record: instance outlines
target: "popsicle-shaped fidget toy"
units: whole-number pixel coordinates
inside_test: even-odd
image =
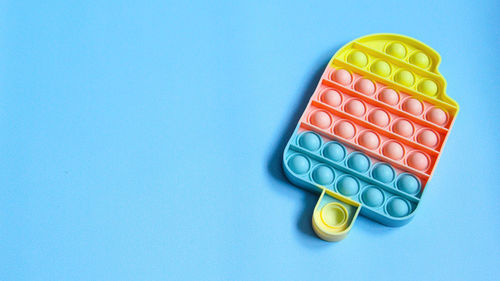
[[[321,194],[314,210],[312,220],[313,230],[322,238],[329,241],[338,241],[345,237],[359,214],[389,226],[400,226],[409,222],[415,212],[437,163],[458,111],[458,104],[445,94],[446,82],[438,71],[440,56],[436,51],[419,41],[405,36],[393,34],[375,34],[359,38],[342,47],[329,62],[297,126],[284,151],[283,163],[284,171],[292,183]]]

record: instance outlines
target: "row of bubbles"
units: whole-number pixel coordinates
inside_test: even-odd
[[[418,50],[413,52],[408,58],[407,56],[408,52],[406,48],[403,43],[397,42],[394,42],[387,44],[385,51],[388,55],[404,60],[406,58],[408,62],[418,67],[423,69],[427,69],[431,65],[431,61],[427,55],[423,52]]]
[[[343,195],[351,198],[373,209],[378,209],[394,217],[403,217],[407,215],[411,212],[411,205],[408,200],[384,190],[378,186],[369,184],[354,175],[341,172],[326,164],[321,163],[313,165],[309,157],[300,153],[298,153],[291,156],[288,160],[288,165],[293,172],[301,176],[312,183],[324,186]],[[377,163],[372,169],[370,175],[375,179],[410,195],[417,195],[420,191],[420,184],[416,177],[407,173],[403,173],[396,177],[394,169],[387,164],[383,163]],[[352,169],[352,163],[347,162],[348,167]]]
[[[374,82],[365,78],[359,78],[353,84],[351,75],[346,69],[336,69],[331,76],[331,79],[345,86],[350,86],[350,88],[367,96],[372,96],[376,93],[375,98],[389,106],[398,108],[415,116],[421,117],[431,122],[441,126],[446,125],[448,118],[447,113],[442,109],[438,107],[432,106],[426,109],[424,103],[421,101],[412,97],[402,98],[400,93],[393,89],[385,87],[378,89]],[[338,106],[342,100],[342,95],[337,91],[332,89],[326,94],[324,94],[323,101],[324,101],[333,106]]]
[[[423,52],[418,50],[414,52],[407,58],[408,53],[405,46],[401,43],[397,42],[394,42],[387,45],[385,52],[389,55],[396,58],[404,60],[406,57],[409,63],[423,69],[427,69],[431,65],[429,57]],[[367,55],[363,52],[359,50],[354,50],[350,52],[347,58],[349,62],[360,67],[364,67],[368,65],[369,59]],[[391,69],[390,65],[383,60],[378,59],[372,64],[371,69],[373,72],[377,71],[379,75],[384,76],[389,76]]]
[[[313,125],[330,132],[344,139],[349,140],[359,145],[396,161],[402,161],[405,159],[406,164],[411,167],[421,171],[426,171],[429,167],[431,163],[430,157],[425,153],[417,150],[411,152],[409,147],[407,148],[401,143],[395,140],[390,139],[386,137],[382,138],[377,132],[367,129],[357,129],[358,127],[350,121],[343,119],[339,119],[334,122],[333,117],[329,112],[322,110],[316,110],[311,113],[309,117],[309,122]],[[430,141],[427,135],[421,136],[422,132],[427,132],[423,129],[416,138],[421,138],[421,141]]]
[[[399,135],[417,142],[429,147],[432,148],[436,147],[439,143],[439,135],[431,129],[426,128],[419,130],[416,129],[416,125],[412,121],[392,115],[395,120],[391,120],[391,114],[384,110],[379,108],[373,108],[376,106],[371,106],[373,110],[368,110],[367,104],[362,100],[355,98],[350,98],[336,90],[328,88],[322,91],[320,95],[320,100],[324,103],[342,110],[352,115],[366,120],[371,123],[383,128],[389,127],[389,130]],[[319,124],[324,125],[328,124],[328,120],[324,114],[318,112],[319,116],[314,116],[313,120]],[[407,99],[403,106],[407,105],[413,99]],[[325,119],[325,123],[319,122]],[[373,136],[371,139],[376,140]]]
[[[381,183],[393,186],[409,194],[414,195],[420,191],[420,184],[417,178],[407,173],[402,173],[398,176],[393,168],[389,164],[380,162],[372,165],[370,159],[364,153],[357,151],[352,152],[348,154],[345,146],[338,142],[334,141],[328,142],[323,145],[322,138],[317,134],[310,131],[306,131],[299,135],[297,142],[299,146],[309,151],[347,167],[357,172],[373,178]],[[320,168],[317,175],[313,174],[312,179],[319,184],[324,185],[330,184],[334,177],[332,172],[325,171],[328,169],[325,165],[324,168]],[[305,165],[302,170],[304,173],[308,171],[310,167]]]
[[[418,77],[409,70],[393,66],[388,62],[382,59],[372,59],[372,62],[367,55],[361,51],[353,49],[347,57],[347,62],[371,72],[379,76],[392,80],[397,83],[407,87],[413,88],[422,93],[429,96],[435,96],[438,92],[438,86],[436,82],[428,78]],[[342,82],[348,82],[348,77],[342,74],[338,74],[338,78],[342,78]],[[417,62],[423,54],[417,53],[416,57],[413,61]],[[419,80],[417,84],[417,80]]]

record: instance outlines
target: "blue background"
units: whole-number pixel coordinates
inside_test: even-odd
[[[319,2],[315,3],[265,2],[172,3],[163,1],[59,1],[1,1],[0,8],[0,280],[12,280],[433,280],[500,280],[500,193],[499,72],[500,22],[498,1],[468,1],[397,1],[383,5],[370,1]],[[434,47],[444,57],[440,69],[448,82],[447,93],[461,105],[461,111],[414,221],[402,228],[389,228],[360,217],[346,240],[330,244],[317,238],[311,228],[311,215],[318,196],[293,186],[284,177],[281,166],[281,153],[329,58],[342,45],[364,34],[390,32],[412,36]]]

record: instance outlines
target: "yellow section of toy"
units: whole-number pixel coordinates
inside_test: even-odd
[[[375,34],[359,38],[342,47],[335,55],[329,63],[337,68],[345,68],[385,85],[392,85],[396,90],[403,91],[418,98],[443,107],[454,116],[458,111],[458,104],[446,94],[446,81],[437,69],[441,60],[437,52],[422,42],[406,36],[394,34]]]
[[[339,241],[346,237],[358,215],[360,211],[361,207],[360,203],[326,189],[326,188],[319,186],[323,190],[313,213],[312,221],[313,229],[319,237],[327,241]]]

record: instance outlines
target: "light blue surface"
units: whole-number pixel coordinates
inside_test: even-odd
[[[500,39],[499,1],[486,1],[397,1],[381,6],[374,1],[305,3],[276,2],[170,3],[163,1],[115,1],[58,1],[2,1],[0,7],[0,280],[427,280],[500,280],[500,175],[498,171],[500,151],[500,85],[498,72]],[[330,56],[341,46],[359,36],[379,32],[393,32],[412,36],[435,48],[444,58],[439,69],[448,81],[447,91],[462,108],[437,168],[413,221],[400,228],[388,228],[360,216],[347,239],[339,243],[326,243],[315,236],[311,228],[311,215],[318,196],[304,191],[286,181],[281,168],[281,153]]]

